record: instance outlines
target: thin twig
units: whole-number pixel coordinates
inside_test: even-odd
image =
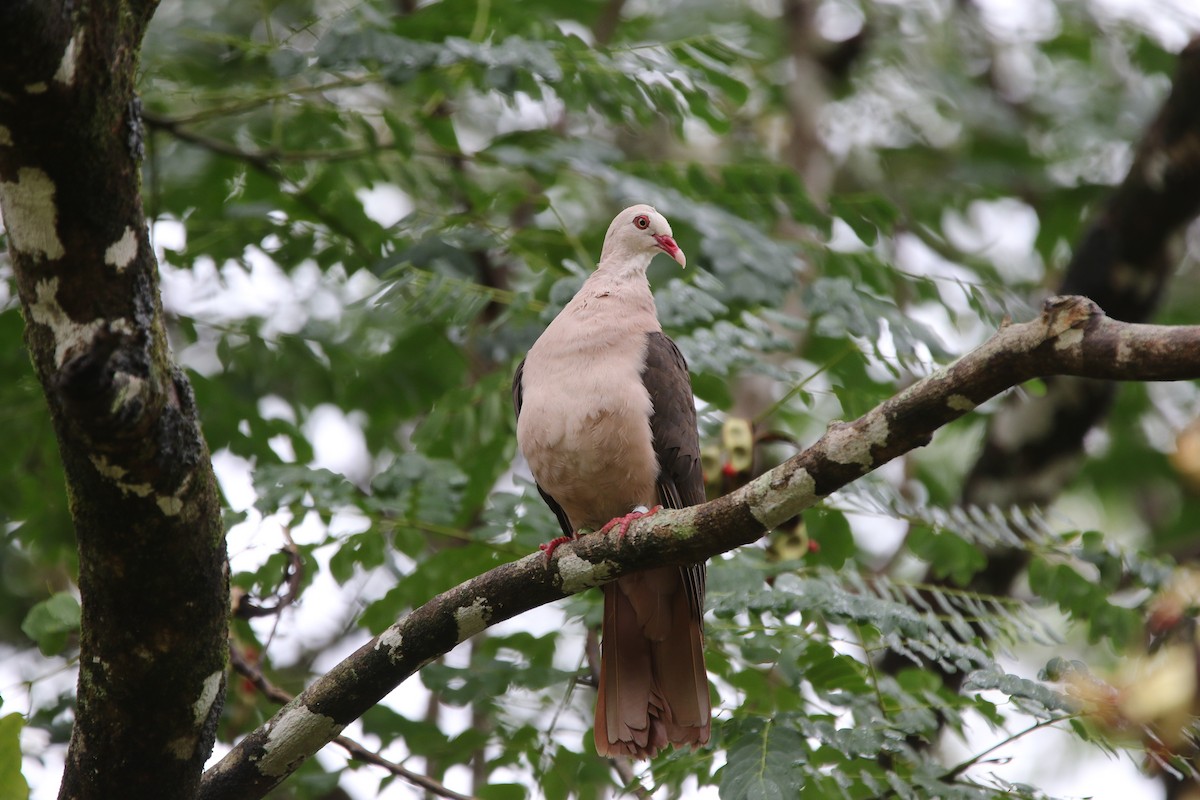
[[[241,619],[250,619],[273,615],[279,617],[284,609],[294,604],[298,598],[302,587],[303,577],[303,560],[298,548],[292,538],[288,527],[284,526],[281,531],[286,543],[283,550],[289,556],[285,567],[282,582],[286,587],[285,591],[274,591],[275,604],[268,606],[260,604],[247,593],[238,594],[233,605],[232,616]]]
[[[247,162],[260,169],[271,168],[274,164],[305,162],[329,162],[374,157],[382,151],[392,150],[395,146],[392,142],[336,149],[287,150],[275,147],[247,150],[220,139],[207,136],[181,124],[178,120],[157,115],[150,112],[143,112],[143,119],[149,128],[169,132],[178,139],[199,146],[212,152]]]
[[[1035,731],[1072,718],[1078,715],[1066,715],[1039,721],[1023,730],[1011,735],[992,746],[961,762],[942,775],[939,779],[946,782],[951,782],[968,769],[980,762],[988,755],[1005,746]]]
[[[383,82],[382,76],[372,75],[345,77],[319,84],[297,87],[290,87],[231,102],[226,105],[209,106],[188,114],[172,117],[171,122],[180,125],[189,125],[223,117],[235,116],[256,110],[272,102],[307,94],[318,94],[323,92],[356,87]]]
[[[142,118],[148,128],[165,132],[184,142],[200,147],[216,154],[243,162],[281,186],[293,189],[281,193],[310,213],[312,217],[349,242],[358,257],[366,264],[374,261],[375,255],[356,234],[340,220],[326,211],[322,205],[309,196],[283,173],[279,166],[280,160],[278,151],[248,151],[224,141],[200,134],[181,125],[172,119],[149,112],[143,112]]]

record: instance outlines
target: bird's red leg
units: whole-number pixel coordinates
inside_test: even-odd
[[[578,531],[571,534],[558,537],[548,542],[539,545],[539,549],[544,552],[546,561],[549,562],[554,551],[561,545],[574,540],[578,535]]]
[[[627,535],[629,526],[635,521],[655,514],[662,509],[662,505],[657,505],[646,511],[644,505],[623,516],[614,518],[607,523],[597,532],[601,535],[607,535],[614,527],[618,528],[618,536],[622,538]],[[568,535],[560,536],[546,543],[539,545],[539,549],[545,554],[545,559],[549,561],[554,551],[561,545],[576,539],[582,534],[591,532],[585,528]]]
[[[604,525],[598,532],[602,535],[609,533],[614,527],[618,527],[618,536],[622,538],[627,535],[629,526],[636,520],[651,516],[662,509],[662,505],[657,505],[648,510],[635,510],[621,517],[614,518]]]

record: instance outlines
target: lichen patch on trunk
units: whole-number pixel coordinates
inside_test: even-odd
[[[74,82],[77,58],[82,44],[83,34],[82,30],[71,37],[67,44],[58,68],[53,77],[54,81],[70,87]]]
[[[61,367],[65,362],[68,354],[75,350],[89,346],[97,333],[105,323],[103,319],[95,319],[85,323],[79,323],[72,320],[58,302],[57,296],[59,280],[56,276],[46,281],[39,281],[36,286],[36,299],[29,306],[30,316],[34,322],[50,327],[55,343],[55,365]],[[124,319],[113,322],[117,322],[128,325]]]
[[[197,727],[202,726],[206,721],[213,704],[217,697],[223,676],[223,671],[218,671],[210,674],[203,682],[199,696],[193,705],[193,721]]]
[[[136,257],[138,250],[138,241],[136,231],[131,227],[127,226],[122,236],[105,250],[105,263],[116,268],[118,272],[123,271]]]
[[[21,252],[51,260],[60,259],[66,253],[57,233],[58,214],[55,202],[56,186],[44,170],[33,167],[22,167],[18,170],[16,182],[0,181],[0,205],[3,209],[5,224],[13,247]]]
[[[142,497],[146,497],[153,493],[154,489],[149,483],[132,483],[122,480],[128,472],[125,468],[118,465],[109,463],[107,457],[103,455],[97,456],[93,454],[90,458],[93,465],[100,474],[108,479],[124,493]]]

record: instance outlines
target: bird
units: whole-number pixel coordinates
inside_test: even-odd
[[[607,230],[597,267],[531,347],[515,373],[512,390],[517,419],[517,440],[540,493],[557,518],[564,535],[542,546],[548,559],[559,544],[587,531],[625,533],[630,524],[663,508],[682,508],[706,501],[694,402],[687,363],[676,344],[662,332],[646,272],[653,257],[664,252],[684,268],[687,262],[667,220],[651,206],[638,203],[618,213]],[[668,744],[696,748],[710,741],[711,708],[704,653],[705,564],[648,568],[605,585],[600,666],[593,741],[600,756],[651,759]]]

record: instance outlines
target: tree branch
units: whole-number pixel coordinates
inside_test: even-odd
[[[1155,312],[1171,271],[1178,262],[1180,240],[1189,222],[1200,212],[1200,38],[1181,51],[1170,94],[1143,136],[1125,180],[1115,189],[1078,244],[1059,289],[1059,294],[1088,296],[1113,318],[1133,322],[1145,321]],[[992,418],[982,451],[963,488],[963,502],[978,505],[1044,504],[1057,497],[1078,469],[1085,434],[1105,418],[1114,398],[1114,386],[1076,378],[1054,378],[1041,396],[1013,398]],[[1004,592],[1015,570],[1002,570],[988,590]]]
[[[263,796],[392,689],[433,660],[487,627],[539,606],[649,566],[694,563],[751,542],[839,488],[908,451],[928,443],[935,431],[1002,391],[1031,378],[1053,375],[1074,375],[1113,380],[1171,380],[1200,378],[1200,326],[1168,327],[1120,323],[1104,316],[1095,304],[1078,296],[1049,299],[1039,319],[1004,327],[982,346],[896,395],[852,423],[833,423],[817,443],[733,493],[700,506],[661,513],[632,526],[626,538],[586,536],[558,548],[549,562],[539,552],[494,569],[437,596],[395,623],[305,690],[263,726],[247,736],[204,776],[200,796],[206,800],[249,800]]]
[[[621,14],[625,4],[625,0],[607,0],[595,22],[592,29],[596,44],[601,47],[609,45],[621,20]]]

